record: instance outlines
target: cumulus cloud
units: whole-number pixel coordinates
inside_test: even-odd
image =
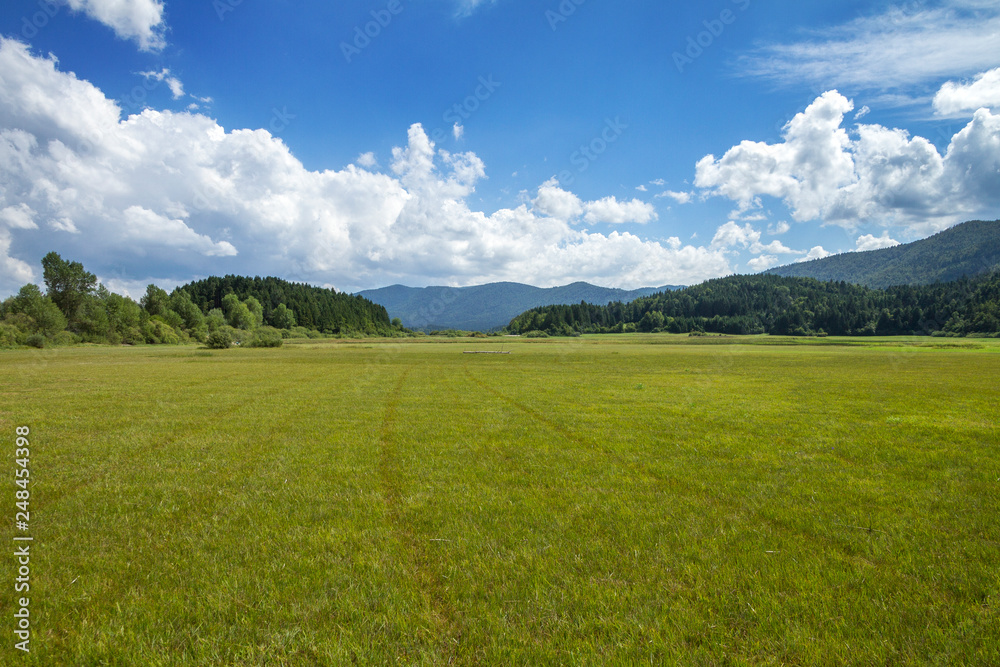
[[[759,242],[761,234],[757,231],[748,223],[741,227],[735,221],[729,221],[718,228],[711,243],[712,246],[718,248],[730,248],[736,246],[747,247],[753,243]]]
[[[652,205],[636,199],[629,201],[618,201],[613,195],[602,199],[585,204],[584,220],[589,223],[623,224],[628,223],[646,224],[657,219],[658,215]]]
[[[780,221],[780,222],[768,225],[767,229],[767,233],[771,235],[781,235],[787,233],[791,228],[790,224],[786,221]]]
[[[532,200],[533,209],[542,215],[565,221],[573,221],[581,217],[588,224],[615,224],[634,223],[643,224],[656,220],[658,216],[653,206],[637,199],[629,201],[620,201],[612,196],[589,202],[583,202],[578,196],[561,188],[557,179],[553,178],[540,185],[536,198]]]
[[[0,289],[11,290],[33,275],[28,265],[53,249],[124,286],[154,277],[164,285],[217,273],[271,274],[350,290],[400,282],[415,284],[472,284],[494,280],[519,280],[547,286],[583,279],[619,287],[693,283],[732,272],[726,255],[718,249],[645,240],[629,233],[592,233],[575,228],[572,222],[642,222],[656,218],[648,203],[607,198],[587,203],[552,180],[542,184],[531,202],[489,214],[471,209],[467,201],[486,174],[485,164],[473,153],[453,153],[437,148],[419,123],[410,127],[404,144],[394,149],[386,173],[378,172],[374,154],[364,154],[342,170],[310,171],[280,141],[265,130],[227,130],[205,115],[148,109],[123,119],[120,108],[93,85],[58,69],[54,58],[35,56],[20,42],[0,39]]]
[[[560,188],[557,178],[552,178],[541,185],[538,190],[536,198],[532,202],[533,208],[542,215],[565,221],[569,221],[577,218],[583,214],[584,210],[583,202],[576,195]]]
[[[1000,197],[1000,117],[983,108],[976,112],[970,124],[954,136],[944,156],[926,138],[910,136],[907,131],[875,125],[858,125],[853,139],[842,126],[845,114],[854,109],[851,101],[836,91],[828,91],[785,125],[781,144],[745,141],[727,151],[721,159],[709,154],[697,163],[695,184],[711,195],[724,196],[739,203],[741,211],[759,207],[761,195],[782,199],[797,221],[819,220],[852,229],[862,220],[907,226],[915,233],[934,232],[967,218],[987,213]]]
[[[33,220],[35,213],[26,203],[22,203],[16,206],[8,206],[0,211],[0,223],[3,223],[7,228],[20,229],[36,229],[37,225]]]
[[[934,97],[933,104],[936,113],[943,116],[951,116],[973,111],[983,108],[997,109],[1000,105],[1000,68],[995,68],[975,76],[973,81],[965,83],[958,83],[951,81],[945,83]]]
[[[122,39],[134,40],[142,51],[159,51],[167,44],[163,35],[165,29],[164,18],[164,3],[160,0],[65,0],[73,10],[79,11],[108,26]]]
[[[747,249],[754,254],[766,253],[771,254],[802,254],[798,251],[793,250],[776,240],[766,244],[761,243],[761,232],[753,228],[751,224],[747,223],[741,226],[736,222],[731,220],[718,228],[711,243],[712,248],[722,248],[727,249],[737,247]]]
[[[772,255],[762,255],[752,259],[747,262],[748,266],[753,270],[759,272],[764,271],[778,264],[779,261],[777,257]]]
[[[862,235],[857,239],[856,246],[856,251],[863,251],[874,250],[892,247],[899,245],[901,243],[889,237],[888,231],[884,231],[880,237],[876,237],[871,234]]]
[[[159,72],[153,71],[141,72],[140,75],[148,79],[160,82],[166,82],[171,91],[174,100],[182,98],[187,94],[184,91],[182,82],[177,77],[173,76],[168,68],[164,68]]]
[[[358,156],[356,162],[362,167],[369,169],[376,167],[379,164],[374,152],[365,152]]]
[[[827,251],[821,246],[815,246],[803,257],[796,260],[796,263],[809,261],[817,259],[821,259],[830,256],[834,253]]]
[[[657,198],[671,198],[677,203],[682,205],[690,203],[693,197],[692,193],[686,192],[679,192],[668,190],[654,196]]]

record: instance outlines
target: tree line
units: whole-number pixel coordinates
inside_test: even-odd
[[[275,278],[227,276],[190,283],[169,293],[151,283],[139,301],[111,292],[79,263],[65,260],[52,251],[42,259],[45,293],[35,284],[24,285],[16,294],[0,303],[0,348],[21,345],[40,347],[78,343],[137,344],[176,344],[195,341],[218,347],[237,345],[264,347],[281,346],[283,339],[338,335],[397,335],[403,331],[399,320],[391,322],[385,309],[363,298]]]
[[[663,292],[627,303],[611,303],[603,306],[585,303],[532,309],[514,318],[506,329],[515,335],[539,331],[552,335],[573,335],[583,333],[662,332],[679,333],[705,332],[739,335],[907,335],[1000,336],[1000,269],[976,277],[924,286],[903,286],[875,289],[840,281],[823,282],[815,279],[765,275],[731,276],[673,292]]]

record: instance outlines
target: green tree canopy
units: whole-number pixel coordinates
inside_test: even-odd
[[[86,296],[93,292],[97,284],[97,280],[95,275],[86,271],[80,262],[69,262],[62,259],[59,254],[53,251],[48,253],[42,260],[44,282],[47,288],[47,294],[70,322],[75,321],[77,310]]]

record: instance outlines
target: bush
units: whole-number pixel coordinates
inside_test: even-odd
[[[546,332],[538,330],[534,330],[529,332],[525,334],[525,338],[547,338],[550,336]]]
[[[145,344],[145,339],[143,334],[139,327],[132,326],[123,331],[121,340],[122,344],[131,345]]]
[[[40,349],[44,348],[46,343],[45,337],[41,334],[36,334],[31,335],[26,338],[25,343],[26,345]]]
[[[172,327],[157,316],[150,319],[143,327],[143,331],[145,342],[152,344],[169,344],[173,345],[181,343],[181,337]]]
[[[15,326],[7,323],[0,323],[0,347],[13,347],[22,344],[25,337],[24,333]]]
[[[55,334],[50,340],[51,344],[55,346],[67,346],[76,344],[82,341],[79,337],[68,331],[62,331]]]
[[[273,327],[265,326],[258,329],[249,343],[249,347],[275,348],[282,346],[283,340],[281,332]]]
[[[209,334],[206,339],[207,346],[212,349],[226,349],[232,346],[232,336],[221,328]]]

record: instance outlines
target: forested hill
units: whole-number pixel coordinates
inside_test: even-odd
[[[228,293],[233,293],[242,301],[252,296],[262,305],[264,322],[273,323],[275,311],[281,303],[293,312],[295,323],[299,326],[330,333],[349,332],[376,334],[389,333],[392,329],[386,309],[362,297],[304,284],[290,282],[274,277],[260,278],[229,275],[221,278],[212,277],[185,285],[178,289],[187,292],[193,302],[206,313],[215,308],[222,308],[222,300]]]
[[[963,277],[971,277],[1000,266],[1000,220],[994,221],[972,221],[961,224],[923,240],[890,248],[861,252],[851,252],[820,259],[774,268],[764,272],[774,275],[815,278],[821,280],[845,281],[872,287],[887,287],[895,285],[922,285],[956,280]]]
[[[416,329],[450,329],[487,331],[504,327],[514,316],[528,309],[546,305],[586,302],[604,304],[616,301],[628,301],[675,287],[642,288],[630,291],[596,286],[583,282],[552,288],[540,288],[518,283],[502,282],[462,288],[442,287],[413,288],[399,285],[373,290],[363,291],[358,294],[386,307],[391,317],[399,317],[405,326]]]
[[[550,306],[527,311],[512,320],[507,329],[515,335],[540,330],[552,335],[641,331],[665,331],[674,333],[713,332],[730,334],[829,335],[987,335],[1000,333],[1000,270],[974,278],[925,286],[899,286],[883,290],[842,282],[822,282],[814,279],[767,275],[735,276],[710,281],[678,291],[662,293],[623,304]]]

